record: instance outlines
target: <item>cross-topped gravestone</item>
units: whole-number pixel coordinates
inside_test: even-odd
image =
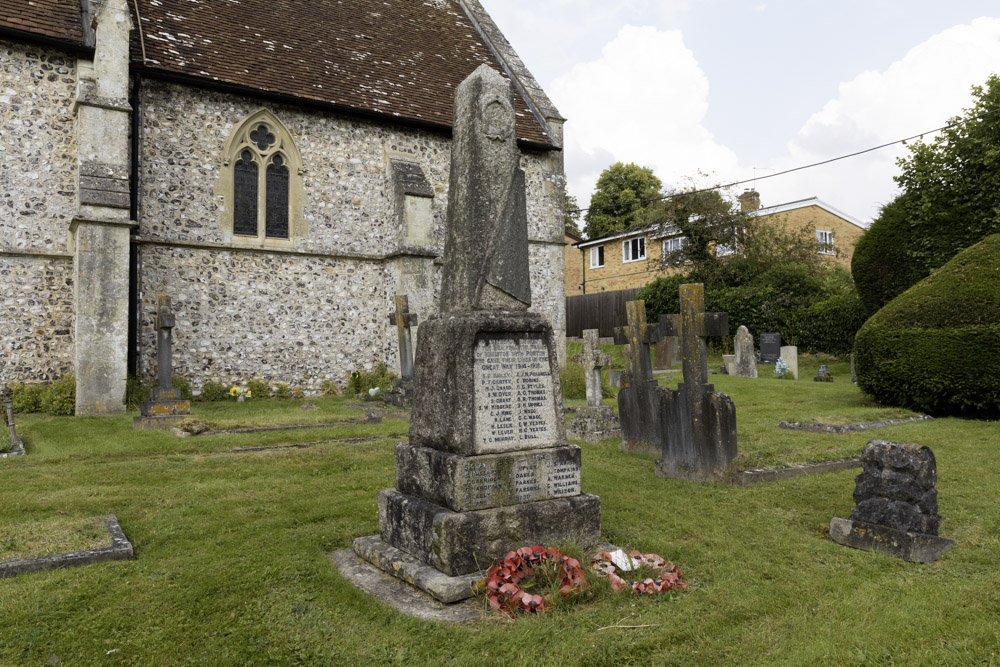
[[[13,409],[13,393],[9,386],[4,386],[0,391],[0,402],[2,402],[2,406],[4,422],[9,431],[9,439],[10,451],[4,454],[4,456],[15,456],[25,454],[24,446],[22,441],[16,432]]]
[[[650,345],[655,343],[662,338],[662,334],[656,325],[650,325],[646,319],[645,303],[642,299],[626,302],[626,314],[628,325],[624,327],[616,327],[614,331],[616,344],[625,344],[630,345],[630,353],[628,357],[629,367],[629,372],[632,381],[652,380],[652,371],[650,359]]]
[[[611,361],[610,354],[601,352],[599,342],[599,330],[595,329],[583,330],[584,353],[575,355],[573,361],[584,368],[588,406],[597,407],[602,405],[601,374],[601,369],[610,365]]]
[[[182,399],[179,389],[173,387],[172,347],[173,343],[172,332],[175,326],[175,316],[172,310],[170,296],[160,296],[157,301],[157,308],[154,323],[157,333],[157,384],[152,393],[152,400],[140,403],[140,416],[134,417],[134,428],[141,429],[171,428],[190,416],[190,401]]]
[[[416,313],[410,313],[407,295],[395,295],[395,309],[389,316],[390,323],[396,325],[399,349],[400,374],[402,380],[407,381],[412,379],[413,369],[413,363],[411,327],[417,325],[418,321]]]
[[[615,342],[626,346],[627,373],[622,377],[618,400],[622,437],[621,450],[644,453],[655,457],[660,455],[661,444],[664,439],[662,420],[656,407],[659,401],[659,386],[653,378],[650,357],[650,344],[657,342],[663,337],[658,325],[650,325],[646,319],[645,304],[643,300],[626,302],[627,326],[615,328]]]
[[[680,285],[680,297],[681,313],[677,315],[661,315],[659,327],[661,336],[676,336],[680,337],[684,382],[689,386],[702,386],[708,383],[707,351],[705,336],[728,336],[728,313],[706,313],[704,307],[704,286],[700,284]]]

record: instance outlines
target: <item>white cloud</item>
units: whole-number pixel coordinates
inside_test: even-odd
[[[778,170],[822,160],[889,142],[939,127],[971,105],[971,86],[984,83],[989,75],[1000,70],[1000,19],[980,18],[971,23],[947,29],[918,45],[883,71],[866,71],[838,87],[838,95],[810,117],[788,143],[788,154],[770,165]],[[863,219],[869,219],[877,214],[878,206],[891,200],[896,190],[892,177],[899,172],[894,160],[907,153],[905,147],[897,146],[834,164],[776,178],[759,185],[765,205],[816,195],[836,207]]]
[[[665,184],[676,183],[699,172],[733,173],[738,162],[734,153],[717,142],[702,124],[707,108],[708,80],[684,42],[679,31],[664,31],[651,27],[623,26],[612,41],[604,45],[599,59],[575,65],[570,71],[554,80],[549,90],[555,104],[569,120],[566,127],[566,167],[570,190],[585,207],[600,171],[615,161],[632,162],[652,168]]]

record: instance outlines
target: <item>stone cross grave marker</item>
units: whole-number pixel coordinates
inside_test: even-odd
[[[615,343],[625,345],[628,349],[626,355],[627,371],[622,377],[618,400],[622,437],[621,450],[644,453],[655,457],[660,455],[660,444],[664,439],[662,422],[656,407],[658,403],[658,384],[653,378],[650,357],[650,345],[663,338],[658,325],[650,325],[646,320],[645,304],[643,300],[626,302],[627,326],[614,328]]]
[[[411,327],[417,325],[418,321],[416,313],[409,312],[408,295],[395,295],[395,309],[389,316],[390,323],[395,325],[397,330],[400,370],[400,376],[403,381],[408,381],[412,379],[413,371],[413,360]]]
[[[666,410],[662,457],[656,466],[657,473],[663,476],[706,480],[722,478],[737,455],[736,438],[735,407],[727,395],[714,392],[714,386],[708,383],[706,336],[728,336],[728,313],[706,313],[704,306],[704,287],[701,283],[680,285],[681,314],[660,316],[660,329],[663,336],[678,336],[681,342],[684,380],[676,391],[665,389],[661,408]]]
[[[601,369],[610,365],[611,361],[610,354],[601,352],[599,342],[599,330],[595,329],[583,330],[584,350],[583,354],[574,355],[574,362],[583,367],[586,381],[586,391],[588,406],[593,407],[602,406]]]
[[[2,402],[2,407],[5,424],[9,431],[10,452],[3,456],[15,456],[25,454],[24,446],[22,441],[16,432],[13,408],[13,393],[10,387],[4,386],[0,391],[0,402]]]
[[[181,399],[180,390],[172,386],[172,331],[175,326],[175,317],[171,307],[170,297],[162,296],[158,298],[155,325],[157,332],[157,384],[152,393],[152,400],[140,403],[140,416],[134,417],[134,428],[139,429],[171,428],[190,416],[190,401]]]
[[[741,377],[746,377],[757,378],[758,374],[756,361],[754,353],[753,337],[745,326],[741,325],[738,329],[734,340],[736,376]]]
[[[517,144],[513,90],[509,81],[485,64],[458,85],[455,94],[445,249],[439,313],[422,322],[413,368],[414,393],[408,441],[395,446],[396,487],[378,491],[379,535],[356,539],[354,553],[381,569],[422,589],[444,603],[470,597],[482,571],[509,551],[525,545],[600,541],[600,498],[581,492],[581,449],[567,444],[555,338],[550,322],[528,309],[531,299],[524,176]]]

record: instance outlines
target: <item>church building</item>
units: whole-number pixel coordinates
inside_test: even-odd
[[[563,119],[477,0],[4,0],[0,19],[0,383],[45,382],[75,373],[77,415],[123,413],[127,377],[155,378],[157,299],[169,296],[175,314],[173,372],[188,379],[196,391],[207,381],[242,385],[255,377],[317,393],[325,381],[344,386],[351,372],[397,362],[393,296],[405,293],[419,321],[436,312],[443,262],[454,88],[485,62],[514,84],[521,167],[525,173],[532,309],[548,318],[557,333],[565,330]]]

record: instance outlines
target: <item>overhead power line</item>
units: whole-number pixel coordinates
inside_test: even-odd
[[[973,121],[978,120],[999,112],[1000,108],[996,108],[970,118],[957,121],[938,128],[922,132],[908,137],[828,159],[780,171],[770,174],[737,181],[691,191],[677,192],[652,198],[641,200],[642,205],[658,201],[662,201],[678,197],[726,189],[737,186],[773,178],[816,167],[865,154],[916,139],[921,139],[926,135],[957,127]],[[571,212],[581,213],[593,210],[612,210],[612,207],[588,207],[584,208],[571,209]]]

